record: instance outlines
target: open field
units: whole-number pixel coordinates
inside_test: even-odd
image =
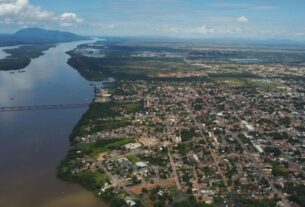
[[[71,66],[79,71],[81,75],[90,80],[99,80],[105,77],[110,76],[120,79],[143,79],[190,78],[201,78],[218,76],[219,77],[259,77],[257,71],[262,70],[267,71],[271,68],[275,69],[274,65],[279,65],[277,69],[287,68],[289,70],[293,70],[298,67],[304,67],[305,59],[305,51],[300,48],[291,48],[287,49],[275,48],[268,49],[264,48],[226,47],[211,47],[200,44],[195,46],[190,42],[173,42],[169,43],[159,42],[152,42],[128,40],[110,40],[104,41],[98,41],[93,44],[84,44],[73,50],[68,52],[71,57],[68,62]]]
[[[162,180],[158,180],[153,183],[145,183],[135,186],[129,189],[132,191],[132,192],[138,195],[142,193],[142,189],[144,188],[148,190],[151,190],[157,187],[157,186],[161,187],[165,187],[176,186],[176,183],[174,178],[168,178],[170,179]]]

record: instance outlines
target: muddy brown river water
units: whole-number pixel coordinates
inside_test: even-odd
[[[104,203],[96,199],[93,194],[85,190],[78,185],[64,182],[56,178],[56,168],[60,161],[63,159],[69,148],[69,134],[87,108],[80,109],[67,109],[36,111],[8,112],[0,112],[0,207],[7,207],[106,207]],[[80,76],[78,72],[66,64],[68,56],[65,52],[74,48],[83,42],[61,43],[57,47],[49,49],[43,56],[33,60],[29,66],[25,68],[25,72],[14,72],[0,71],[0,107],[7,106],[39,105],[43,104],[90,103],[93,96],[93,91],[90,83]]]

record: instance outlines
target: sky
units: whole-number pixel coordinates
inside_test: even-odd
[[[48,29],[54,29],[63,30],[85,35],[122,36],[144,36],[148,35],[163,36],[207,38],[237,38],[260,39],[282,39],[305,40],[305,0],[0,0],[0,33],[10,33],[22,28],[33,27],[40,27]]]

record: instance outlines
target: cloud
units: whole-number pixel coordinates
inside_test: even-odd
[[[115,24],[111,24],[107,26],[109,27],[108,28],[112,29],[116,27],[116,25]]]
[[[166,26],[162,27],[158,27],[154,28],[154,31],[163,34],[167,34],[184,35],[206,35],[210,34],[215,33],[215,29],[211,27],[205,25],[201,25],[203,26],[197,27],[186,28],[180,27]]]
[[[30,4],[28,0],[0,0],[0,23],[12,24],[19,25],[22,23],[23,26],[42,25],[48,24],[51,25],[68,26],[72,26],[76,24],[81,23],[83,20],[74,13],[65,12],[65,13],[58,15],[43,9],[37,6]]]
[[[178,33],[179,32],[178,28],[174,27],[170,27],[172,28],[169,28],[169,31],[172,33]]]
[[[46,19],[52,17],[53,15],[52,13],[41,9],[41,8],[33,6],[29,4],[28,0],[19,0],[15,1],[9,0],[11,1],[5,0],[1,0],[0,3],[0,17],[2,18],[17,19],[21,20],[34,19],[38,19],[38,20],[42,19]]]
[[[205,25],[202,26],[197,28],[196,28],[192,30],[190,30],[191,33],[200,34],[206,34],[213,33],[215,31],[214,28],[208,27]]]
[[[301,36],[305,36],[305,33],[303,32],[299,32],[295,33],[295,35],[301,37]]]
[[[237,20],[237,22],[242,23],[248,23],[249,22],[248,18],[244,16],[240,16]]]
[[[7,16],[14,15],[20,12],[28,3],[28,1],[26,0],[9,1],[5,0],[1,0],[0,3],[0,17],[3,16]]]
[[[61,14],[60,17],[60,25],[65,27],[69,26],[72,26],[76,24],[81,23],[83,20],[80,18],[74,13],[64,12],[66,13]]]
[[[103,23],[97,22],[99,23],[93,22],[90,26],[94,28],[99,28],[105,30],[112,30],[117,28],[119,26],[113,23]]]

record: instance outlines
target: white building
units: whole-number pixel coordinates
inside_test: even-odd
[[[123,146],[125,147],[125,148],[129,150],[133,150],[138,148],[142,146],[141,145],[140,143],[130,143]]]

